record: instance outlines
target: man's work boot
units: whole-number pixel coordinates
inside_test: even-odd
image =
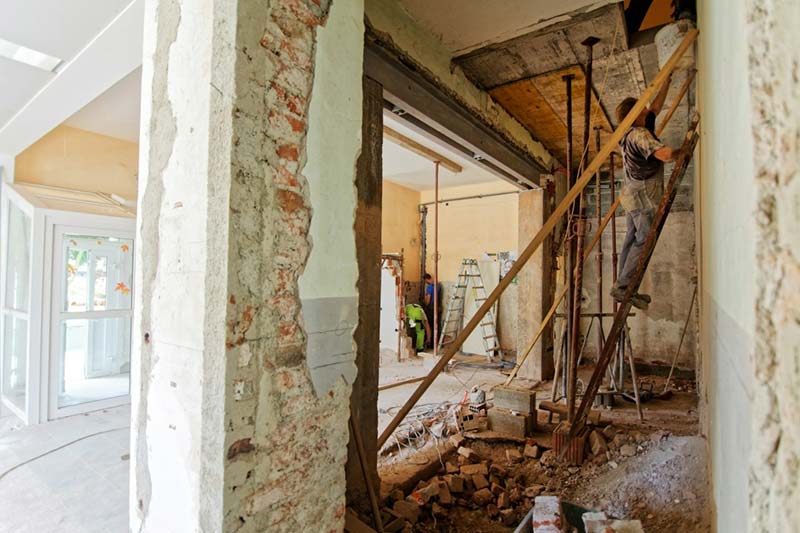
[[[638,309],[645,310],[647,309],[651,300],[649,295],[634,294],[631,298],[631,304]],[[622,303],[628,286],[615,286],[610,293],[613,298],[618,302]]]

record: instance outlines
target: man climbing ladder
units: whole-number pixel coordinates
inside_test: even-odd
[[[620,203],[626,212],[627,224],[627,232],[621,253],[618,279],[610,294],[617,302],[621,302],[636,268],[646,240],[652,226],[656,209],[663,195],[664,189],[663,177],[664,169],[664,162],[676,159],[680,150],[665,146],[654,134],[655,116],[660,110],[669,87],[669,79],[664,85],[650,108],[644,108],[635,120],[632,127],[621,140],[624,174],[623,188],[620,197]],[[618,120],[623,121],[638,100],[628,97],[616,109]],[[637,308],[646,309],[651,300],[650,295],[635,293],[630,302]]]

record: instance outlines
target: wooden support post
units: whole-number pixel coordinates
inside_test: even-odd
[[[559,220],[594,176],[594,174],[617,145],[636,119],[676,66],[678,61],[697,37],[697,30],[690,30],[665,65],[606,142],[603,147],[587,167],[531,241],[508,272],[479,308],[436,363],[424,380],[400,409],[381,434],[378,440],[379,448],[383,446],[395,430],[460,348],[466,339],[476,327],[551,232]]]

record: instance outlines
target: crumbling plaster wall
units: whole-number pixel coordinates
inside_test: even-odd
[[[749,470],[750,528],[751,532],[800,531],[800,370],[800,104],[800,6],[793,0],[748,0],[746,4],[748,69],[751,98],[754,180],[757,206],[754,214],[756,274],[754,380],[752,392],[752,451]]]
[[[365,10],[368,25],[383,38],[388,40],[420,68],[472,111],[486,120],[513,142],[540,162],[546,168],[554,168],[557,163],[543,145],[534,139],[529,132],[490,97],[488,93],[480,89],[468,79],[461,68],[452,62],[452,54],[446,50],[438,36],[414,20],[402,6],[400,2],[393,0],[365,0]]]
[[[139,234],[132,403],[131,530],[142,531],[337,531],[343,530],[350,383],[355,373],[352,336],[355,320],[354,174],[360,144],[363,5],[357,0],[331,3],[325,0],[227,1],[150,0],[146,3],[143,74],[142,131]],[[343,340],[327,345],[313,338],[330,330]]]

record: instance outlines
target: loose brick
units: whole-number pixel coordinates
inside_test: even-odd
[[[515,448],[510,448],[505,451],[507,460],[512,464],[521,462],[523,458],[519,451]]]
[[[461,447],[457,449],[457,453],[471,463],[475,463],[480,462],[481,459],[479,455],[470,448],[466,447]]]
[[[449,489],[451,493],[462,493],[464,490],[464,480],[461,476],[455,475],[447,476],[446,475],[445,480]]]
[[[486,478],[483,474],[476,474],[472,476],[473,485],[474,483],[476,490],[480,490],[489,486],[489,484]]]
[[[471,476],[477,474],[488,475],[488,471],[487,464],[484,462],[474,464],[468,464],[461,466],[460,473],[463,475]]]
[[[420,516],[421,512],[419,504],[405,500],[401,500],[394,503],[392,510],[399,516],[412,523],[416,523]]]
[[[472,498],[475,503],[483,507],[489,504],[494,500],[494,496],[488,488],[484,488],[476,491],[473,495]]]
[[[526,444],[523,454],[526,457],[536,459],[539,455],[539,450],[538,446],[534,445]]]

